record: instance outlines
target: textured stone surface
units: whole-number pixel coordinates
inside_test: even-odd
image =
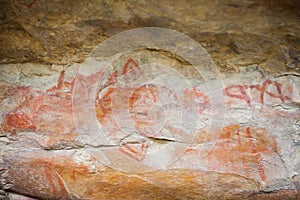
[[[300,29],[299,4],[292,1],[213,1],[206,3],[199,1],[184,2],[126,1],[82,1],[6,0],[1,2],[0,47],[0,156],[1,188],[0,197],[4,199],[277,199],[298,199],[300,191],[300,52]],[[156,50],[142,50],[125,54],[114,61],[102,77],[97,73],[87,71],[92,64],[87,58],[93,48],[112,35],[132,28],[151,26],[170,28],[185,33],[203,46],[215,62],[224,84],[222,88],[213,87],[216,80],[203,77],[187,62],[173,54]],[[93,109],[94,116],[110,143],[103,144],[98,133],[83,135],[81,122],[92,124],[86,114],[89,108]],[[224,122],[210,124],[212,116],[225,108]],[[97,84],[96,92],[87,102],[83,101],[86,92],[93,90],[92,84]],[[156,62],[168,67],[147,68],[146,64]],[[156,80],[153,84],[135,86],[148,78]],[[212,104],[215,93],[223,96],[218,105]],[[194,131],[192,141],[185,137],[190,130]],[[159,164],[169,159],[175,159],[163,167]],[[88,73],[84,77],[77,69]],[[182,147],[186,142],[189,146],[182,151]],[[165,153],[154,154],[165,148]],[[77,106],[81,99],[83,107]],[[132,171],[122,170],[124,166]]]
[[[150,1],[128,1],[124,2],[114,1],[66,1],[22,0],[6,0],[1,3],[2,14],[1,19],[1,62],[6,63],[27,62],[25,61],[65,64],[72,62],[82,61],[99,42],[112,35],[132,28],[150,26],[170,28],[187,34],[202,44],[219,64],[224,66],[225,70],[237,70],[238,67],[250,64],[259,64],[264,63],[268,68],[290,69],[299,68],[299,50],[300,46],[299,35],[299,3],[280,1],[245,1],[241,2],[231,1],[211,1],[207,3],[195,1],[189,3],[178,1],[171,3],[167,1],[160,2]]]

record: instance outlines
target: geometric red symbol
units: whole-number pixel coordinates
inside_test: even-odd
[[[144,159],[147,152],[147,148],[149,147],[149,143],[147,141],[143,141],[143,143],[135,144],[122,144],[122,146],[118,149],[130,157],[138,161],[142,161]]]

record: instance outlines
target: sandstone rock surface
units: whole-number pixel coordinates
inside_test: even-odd
[[[162,1],[83,1],[5,0],[1,2],[0,63],[0,156],[1,187],[0,198],[5,199],[300,199],[300,25],[299,4],[292,1],[217,1],[204,2]],[[216,66],[218,79],[199,72],[190,62],[171,52],[147,48],[121,54],[104,70],[98,67],[105,51],[98,55],[96,46],[113,35],[125,30],[149,26],[168,28],[184,33],[202,45],[213,60],[203,59],[209,66]],[[223,85],[217,88],[220,81]]]

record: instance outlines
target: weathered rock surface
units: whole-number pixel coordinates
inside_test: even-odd
[[[208,3],[200,2],[183,2],[179,1],[173,2],[165,1],[161,2],[149,1],[128,1],[124,2],[114,1],[73,1],[15,0],[3,0],[1,8],[1,63],[34,62],[42,62],[60,64],[64,64],[83,61],[93,48],[104,39],[122,31],[134,28],[151,26],[169,28],[185,33],[202,44],[213,57],[215,61],[224,67],[226,71],[235,69],[239,67],[254,63],[259,64],[263,63],[270,68],[291,69],[299,68],[300,31],[299,26],[299,3],[291,1],[259,1],[212,1]]]
[[[0,142],[1,198],[6,199],[300,199],[300,185],[300,21],[298,4],[292,1],[212,1],[208,3],[197,2],[113,1],[82,1],[6,0],[1,2],[0,47]],[[144,49],[123,55],[114,60],[106,71],[93,71],[92,66],[100,64],[95,60],[89,60],[91,51],[101,42],[120,31],[146,26],[170,28],[185,33],[203,46],[215,62],[224,86],[215,88],[218,80],[204,77],[187,61],[170,53],[153,49]],[[223,117],[224,121],[213,121],[218,113]],[[222,98],[214,99],[216,93]],[[162,65],[148,65],[156,62]],[[103,136],[110,141],[105,143]]]

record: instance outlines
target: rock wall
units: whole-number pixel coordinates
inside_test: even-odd
[[[0,157],[1,187],[0,198],[5,199],[295,199],[300,198],[300,17],[298,10],[299,3],[292,1],[215,1],[205,2],[197,1],[185,2],[125,1],[74,1],[13,0],[1,2],[0,64]],[[136,44],[143,44],[142,48],[126,51]],[[125,30],[132,30],[121,36],[110,37]],[[149,26],[169,29],[135,29]],[[200,53],[196,51],[198,42]]]

